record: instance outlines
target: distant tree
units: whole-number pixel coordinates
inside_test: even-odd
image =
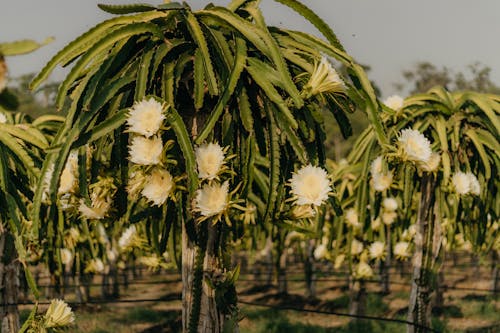
[[[500,93],[500,87],[495,84],[490,77],[491,68],[478,62],[468,65],[465,72],[456,72],[445,66],[439,68],[429,62],[418,62],[412,69],[401,72],[407,82],[394,84],[397,90],[402,90],[409,85],[411,86],[409,93],[412,94],[425,92],[433,87],[438,86],[444,87],[450,91],[463,90],[467,90],[485,93]]]
[[[19,102],[18,111],[27,114],[32,117],[36,118],[42,115],[56,112],[55,104],[55,98],[59,84],[58,82],[49,82],[36,91],[31,91],[29,88],[29,84],[35,75],[34,73],[30,73],[19,76],[13,79],[14,83],[10,88],[12,92],[17,98]]]

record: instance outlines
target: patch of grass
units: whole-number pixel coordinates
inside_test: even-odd
[[[466,317],[478,317],[482,319],[490,320],[494,321],[498,320],[498,310],[493,302],[468,301],[464,301],[460,304],[465,318]]]
[[[293,323],[288,319],[286,311],[282,311],[274,309],[267,309],[263,310],[245,311],[247,317],[252,323],[251,329],[240,328],[240,333],[280,333],[284,332],[291,333],[324,333],[329,332],[329,330],[319,326],[297,323]]]
[[[371,315],[373,315],[377,316],[382,315],[388,311],[389,307],[384,301],[384,297],[378,294],[372,293],[371,293],[367,295],[366,304],[367,313]]]
[[[166,315],[161,311],[159,311],[144,307],[135,307],[127,311],[127,315],[123,318],[119,318],[119,320],[128,323],[142,323],[146,322],[157,323],[163,321]]]

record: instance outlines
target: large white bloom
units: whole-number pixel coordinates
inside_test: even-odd
[[[141,136],[137,136],[133,138],[129,147],[130,161],[136,164],[145,165],[154,165],[160,163],[161,155],[163,148],[163,143],[161,137],[157,136],[153,137],[149,139]]]
[[[143,135],[146,137],[150,137],[158,132],[165,117],[162,104],[151,97],[148,100],[144,99],[141,101],[136,103],[130,108],[127,121],[129,127],[129,131]]]
[[[147,178],[143,189],[141,193],[145,197],[155,205],[159,206],[166,202],[174,187],[174,183],[173,178],[169,171],[163,169],[155,168],[152,172]]]
[[[313,96],[322,93],[330,93],[343,92],[345,89],[345,84],[331,64],[326,57],[322,57],[319,63],[316,61],[313,71],[309,80],[303,89],[306,93],[306,97]]]
[[[222,185],[216,183],[212,184],[206,184],[200,189],[197,192],[195,200],[195,208],[202,216],[209,217],[217,215],[221,213],[226,209],[228,202],[228,196],[229,184],[226,180]]]
[[[421,133],[417,130],[408,128],[402,130],[398,139],[400,146],[402,149],[403,158],[411,161],[420,162],[428,162],[431,157],[432,152],[430,143],[428,139]]]
[[[394,211],[386,211],[381,214],[381,216],[382,222],[386,225],[390,225],[396,221],[397,217],[397,213]]]
[[[389,212],[394,211],[398,209],[398,204],[397,200],[393,197],[386,197],[382,202],[383,209]]]
[[[393,95],[391,96],[390,96],[383,101],[384,104],[390,108],[396,111],[400,110],[402,108],[404,100],[401,96],[397,95]]]
[[[296,205],[311,205],[319,206],[328,199],[328,193],[332,191],[326,170],[322,168],[313,166],[310,164],[303,167],[291,176],[293,177],[290,180],[292,194],[297,197]]]
[[[385,243],[380,241],[376,241],[370,245],[369,248],[369,254],[372,259],[383,259],[385,256]]]
[[[207,143],[209,144],[204,144],[196,148],[195,151],[196,158],[198,169],[198,174],[199,178],[211,180],[215,178],[220,171],[224,163],[224,152],[218,143]]]
[[[465,195],[469,193],[476,195],[480,195],[480,185],[478,180],[476,176],[469,172],[465,173],[459,171],[453,175],[452,179],[452,183],[457,194],[461,195]]]
[[[70,307],[63,300],[57,299],[53,299],[50,304],[44,316],[44,328],[53,328],[62,327],[70,324],[75,321],[75,317]]]
[[[401,242],[396,243],[393,249],[393,252],[396,258],[402,260],[404,260],[408,258],[411,254],[409,251],[409,243],[404,241],[399,241]]]

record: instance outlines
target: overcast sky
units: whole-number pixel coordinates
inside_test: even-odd
[[[411,68],[417,61],[430,61],[439,67],[446,66],[455,70],[464,70],[467,65],[477,61],[492,68],[492,79],[500,85],[500,0],[419,0],[302,0],[331,26],[348,52],[360,63],[370,65],[372,69],[368,76],[381,87],[384,97],[396,93],[393,83],[404,81],[400,71]],[[57,41],[32,54],[7,59],[11,77],[40,70],[49,59],[62,47],[96,24],[112,16],[97,9],[97,3],[121,4],[143,2],[147,0],[0,0],[0,42],[28,38],[40,41],[52,35]],[[262,0],[262,5],[268,24],[281,26],[317,34],[314,27],[285,7],[271,0]],[[195,9],[203,7],[209,1],[197,0],[185,1]],[[51,77],[55,80],[60,80],[65,72],[60,70]],[[214,0],[215,4],[226,5],[230,1]],[[160,4],[162,0],[151,0],[150,4]]]

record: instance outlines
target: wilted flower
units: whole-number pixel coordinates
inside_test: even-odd
[[[151,97],[148,100],[144,99],[142,101],[134,103],[134,105],[130,108],[127,121],[129,131],[140,134],[146,137],[150,137],[158,132],[165,117],[162,104]]]
[[[109,239],[107,235],[107,233],[102,223],[98,223],[96,227],[97,232],[98,240],[101,244],[105,244],[109,243]]]
[[[118,257],[118,251],[114,248],[110,249],[109,248],[106,252],[107,257],[110,263],[111,261],[111,263],[115,262]]]
[[[75,319],[74,315],[70,307],[63,300],[57,299],[51,300],[51,302],[44,316],[44,328],[53,328],[62,327],[73,323]]]
[[[358,239],[353,239],[351,243],[351,255],[360,255],[364,248],[363,246],[363,243],[357,240]]]
[[[7,122],[7,118],[3,112],[0,112],[0,124],[3,124]],[[0,91],[1,93],[1,89]]]
[[[325,244],[319,244],[315,249],[313,253],[314,257],[316,260],[320,260],[326,258],[328,252]]]
[[[103,273],[105,268],[103,263],[101,259],[100,258],[96,258],[89,261],[84,271],[88,273]]]
[[[101,198],[96,195],[91,195],[91,207],[87,206],[83,199],[80,202],[79,211],[82,215],[84,217],[88,219],[103,219],[108,212],[111,206],[111,201],[107,200],[107,198]]]
[[[389,212],[396,211],[398,208],[398,203],[396,199],[392,197],[386,197],[382,202],[383,209]]]
[[[292,208],[292,216],[297,219],[302,219],[311,218],[315,216],[316,214],[316,210],[311,207],[310,205],[294,205]]]
[[[400,134],[398,139],[400,146],[402,156],[401,156],[404,160],[408,160],[416,162],[420,162],[427,163],[431,157],[432,152],[430,143],[428,139],[421,133],[417,130],[408,128],[402,130]]]
[[[383,259],[385,256],[385,243],[384,243],[380,241],[376,241],[370,245],[369,248],[369,252],[370,258],[375,259]]]
[[[130,175],[126,188],[126,190],[128,194],[131,198],[137,198],[138,195],[141,191],[143,187],[146,180],[146,176],[144,172],[141,170],[136,170],[138,171],[133,171]]]
[[[60,251],[60,255],[62,264],[66,265],[66,266],[70,265],[73,259],[73,254],[69,249],[65,248],[61,248]]]
[[[384,104],[390,108],[396,111],[400,110],[402,108],[404,100],[401,96],[397,95],[393,95],[391,96],[390,96],[383,101]]]
[[[303,167],[291,176],[293,177],[290,179],[291,193],[297,198],[296,205],[310,205],[321,206],[324,201],[328,200],[328,195],[330,191],[332,191],[326,170],[319,167],[315,167],[310,164]]]
[[[225,154],[223,150],[218,143],[207,143],[209,144],[204,144],[196,148],[195,151],[196,158],[198,169],[198,175],[200,179],[204,179],[213,180],[218,174],[221,170],[224,163]]]
[[[336,269],[340,268],[345,259],[345,254],[340,254],[335,258],[334,265],[334,269]]]
[[[163,150],[163,143],[161,137],[155,136],[149,139],[141,136],[137,136],[132,139],[129,149],[130,156],[129,158],[132,163],[143,165],[154,165],[160,163],[162,150]]]
[[[322,57],[319,63],[315,61],[315,65],[313,71],[309,80],[303,88],[303,92],[305,99],[318,94],[325,93],[337,93],[345,91],[345,85],[344,83],[336,71],[326,57]]]
[[[136,247],[141,245],[141,240],[137,232],[136,226],[135,225],[131,225],[123,232],[118,241],[119,248],[123,251],[124,251],[132,247]]]
[[[195,209],[203,216],[208,217],[215,216],[222,213],[226,208],[228,204],[228,196],[229,184],[226,180],[222,185],[216,183],[212,184],[206,184],[200,189],[197,192],[195,200]]]
[[[143,196],[153,203],[153,205],[159,206],[166,202],[167,199],[171,193],[175,185],[173,178],[169,171],[164,169],[156,168],[152,172],[146,179],[143,190],[141,192]]]
[[[436,171],[439,167],[441,160],[441,155],[438,153],[433,152],[430,157],[428,161],[419,163],[420,168],[424,171],[427,172],[432,172]]]
[[[393,252],[396,258],[400,260],[405,260],[410,257],[411,253],[409,251],[409,243],[404,241],[399,241],[401,242],[396,243],[394,247]]]
[[[357,279],[365,279],[369,278],[373,276],[373,271],[370,265],[363,261],[361,261],[356,267],[354,274]]]
[[[75,248],[75,247],[78,242],[80,237],[80,233],[78,229],[74,227],[69,228],[66,233],[64,238],[64,242],[66,247],[71,249]]]
[[[78,169],[78,155],[76,151],[74,151],[69,154],[69,156],[62,173],[60,177],[60,183],[58,191],[58,194],[64,194],[73,191],[77,183]]]

